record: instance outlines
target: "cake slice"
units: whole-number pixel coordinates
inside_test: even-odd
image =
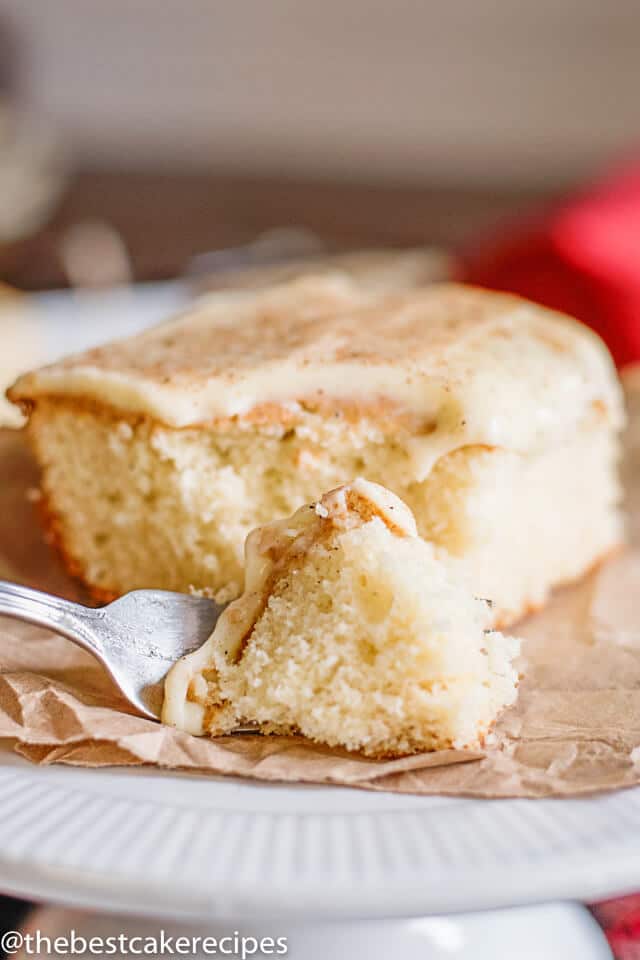
[[[511,662],[519,649],[519,641],[488,630],[490,619],[488,602],[477,598],[438,560],[433,546],[420,539],[411,511],[384,487],[359,479],[324,495],[317,503],[303,507],[290,518],[253,530],[246,542],[246,583],[244,593],[223,612],[210,639],[198,651],[177,662],[166,678],[163,721],[194,734],[221,735],[250,722],[266,733],[300,733],[316,741],[376,756],[400,755],[423,750],[480,746],[501,709],[515,701],[518,676]]]
[[[138,587],[211,589],[231,599],[242,591],[244,539],[249,531],[318,498],[323,491],[362,475],[391,489],[411,507],[421,535],[433,542],[447,562],[462,568],[477,595],[493,598],[495,623],[505,625],[543,602],[551,586],[577,578],[621,541],[617,460],[624,407],[614,367],[603,343],[583,325],[521,299],[454,284],[438,284],[395,295],[383,295],[341,273],[306,278],[264,290],[214,294],[175,319],[135,337],[81,354],[20,378],[9,394],[29,415],[28,433],[43,471],[42,484],[48,523],[70,566],[104,600]]]

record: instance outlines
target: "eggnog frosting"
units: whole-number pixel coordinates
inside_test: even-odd
[[[427,432],[454,434],[456,445],[479,443],[519,450],[540,448],[573,430],[593,404],[619,423],[620,401],[609,357],[601,342],[584,326],[519,298],[452,284],[440,284],[407,293],[375,300],[341,274],[305,279],[258,293],[240,292],[212,295],[171,321],[129,339],[93,349],[21,377],[11,391],[12,400],[28,402],[39,396],[71,396],[96,401],[121,411],[150,417],[175,428],[248,414],[276,405],[289,409],[357,405],[369,407],[382,400],[397,411],[412,414]]]

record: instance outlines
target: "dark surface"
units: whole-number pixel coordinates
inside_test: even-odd
[[[0,936],[7,931],[18,929],[26,917],[31,905],[23,901],[0,896]],[[0,958],[5,956],[0,950]]]
[[[345,248],[374,244],[398,246],[426,243],[455,247],[465,244],[501,221],[538,206],[553,196],[550,191],[442,186],[319,182],[265,178],[243,178],[231,175],[88,172],[74,177],[52,222],[36,237],[0,249],[0,278],[26,290],[65,285],[66,279],[59,254],[61,241],[70,226],[89,221],[108,223],[118,231],[130,256],[135,280],[165,279],[181,273],[195,253],[246,242],[265,229],[284,226],[305,226],[314,230],[330,247]]]

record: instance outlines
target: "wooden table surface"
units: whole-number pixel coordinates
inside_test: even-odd
[[[457,187],[329,182],[200,174],[169,174],[142,172],[84,172],[74,176],[52,221],[38,236],[0,250],[0,278],[26,290],[65,285],[66,279],[59,254],[61,239],[70,226],[89,221],[108,223],[118,231],[128,251],[135,280],[165,279],[181,273],[196,253],[249,241],[265,229],[280,226],[304,226],[314,230],[333,248],[350,248],[366,245],[405,245],[431,243],[455,248],[469,242],[502,220],[522,213],[554,197],[551,191],[508,188]]]

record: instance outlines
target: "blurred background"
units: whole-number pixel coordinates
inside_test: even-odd
[[[596,0],[454,0],[448,4],[410,0],[329,0],[314,4],[285,0],[217,2],[213,0],[51,0],[4,0],[8,30],[14,27],[16,76],[23,96],[36,113],[56,124],[79,163],[104,167],[207,170],[363,179],[452,180],[490,183],[557,182],[585,172],[628,143],[637,121],[639,8],[633,0],[605,4]]]
[[[640,136],[638,112],[640,5],[633,0],[519,0],[453,0],[447,4],[413,0],[328,0],[315,4],[284,0],[109,0],[0,0],[0,206],[13,207],[0,213],[0,277],[30,290],[69,282],[69,228],[79,223],[107,224],[117,232],[136,279],[175,276],[199,251],[247,240],[266,227],[304,223],[333,245],[432,243],[458,245],[504,217],[551,198],[624,154]],[[100,251],[115,238],[90,235]]]

